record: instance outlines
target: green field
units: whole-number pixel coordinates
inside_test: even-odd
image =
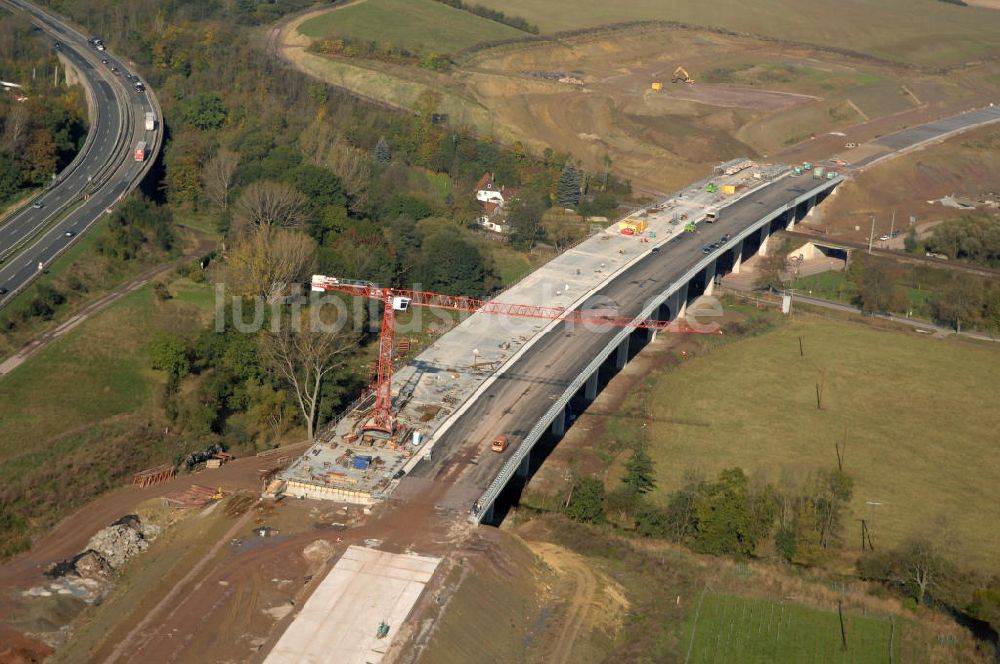
[[[726,595],[706,591],[699,605],[686,622],[683,651],[689,663],[739,662],[743,664],[801,663],[820,664],[901,661],[901,623],[894,628],[888,617],[844,612],[844,624],[848,647],[844,651],[838,613],[792,603]],[[890,656],[890,638],[893,642]]]
[[[419,53],[449,53],[480,43],[528,36],[524,32],[500,23],[488,20],[432,0],[364,0],[353,5],[318,16],[303,23],[298,30],[303,34],[314,39],[328,39],[340,36],[374,42],[382,46],[393,46]]]
[[[713,27],[862,52],[880,57],[925,65],[960,64],[966,61],[994,56],[1000,51],[1000,12],[972,7],[962,7],[934,0],[885,0],[876,4],[865,0],[844,0],[834,3],[804,3],[787,0],[765,0],[750,7],[736,0],[721,0],[707,5],[696,0],[682,0],[666,3],[661,0],[631,0],[625,4],[600,0],[479,0],[480,4],[535,22],[545,32],[573,30],[626,21],[669,20],[700,26]]]
[[[984,525],[1000,522],[1000,459],[995,451],[1000,412],[996,407],[996,378],[1000,365],[1000,348],[955,338],[932,339],[911,333],[881,330],[859,323],[829,321],[799,313],[793,321],[759,337],[738,340],[698,355],[679,369],[659,373],[650,381],[650,411],[656,415],[648,437],[659,480],[655,497],[662,502],[681,485],[685,471],[692,469],[712,478],[722,469],[740,465],[749,475],[781,484],[804,482],[815,469],[837,467],[835,444],[847,444],[844,469],[855,481],[854,499],[844,521],[848,546],[856,542],[857,519],[867,519],[877,550],[894,546],[913,534],[948,540],[948,554],[962,564],[998,572],[999,530]],[[816,387],[822,383],[822,411],[816,408]],[[805,356],[798,355],[801,336]]]

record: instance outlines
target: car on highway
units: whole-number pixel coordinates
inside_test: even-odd
[[[40,209],[44,208],[44,203],[43,203],[39,201],[35,201],[31,206],[35,209]]]
[[[75,232],[73,231],[66,231],[64,234],[65,237],[71,237],[75,236]]]
[[[720,240],[721,243],[725,243],[729,241],[731,238],[731,234],[727,233],[725,234],[724,234]]]
[[[660,248],[658,247],[653,247],[651,250],[651,254],[656,255],[660,253]]]
[[[109,64],[109,60],[106,58],[104,58],[101,60],[102,64],[106,65]]]
[[[110,68],[111,73],[117,76],[119,73],[118,67],[112,66]]]
[[[715,250],[721,247],[721,243],[717,242],[710,244],[710,249]]]
[[[712,250],[711,246],[707,245],[703,246],[703,253],[706,254],[710,254]]]
[[[503,452],[507,447],[509,443],[509,439],[507,435],[499,435],[492,441],[491,446],[492,451],[497,452]]]
[[[10,291],[6,288],[2,287],[0,287],[0,295],[4,295],[8,293]]]

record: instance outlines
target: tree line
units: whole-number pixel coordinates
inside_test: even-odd
[[[10,92],[0,91],[0,207],[20,196],[26,189],[44,186],[71,161],[85,140],[87,123],[83,91],[79,86],[67,87],[56,82],[54,74],[62,69],[51,48],[51,42],[34,29],[24,15],[16,14],[0,22],[0,78],[23,86]]]

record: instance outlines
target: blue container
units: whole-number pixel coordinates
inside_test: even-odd
[[[352,463],[354,469],[363,470],[367,470],[371,462],[372,458],[371,456],[354,456]]]

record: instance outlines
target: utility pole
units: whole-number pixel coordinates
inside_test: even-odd
[[[872,222],[869,242],[868,249],[868,253],[871,255],[874,236],[875,224],[875,217],[876,216],[872,215]]]
[[[894,221],[895,217],[897,211],[893,210],[891,221],[890,232],[889,236],[891,241],[892,237],[893,239],[894,225]]]

